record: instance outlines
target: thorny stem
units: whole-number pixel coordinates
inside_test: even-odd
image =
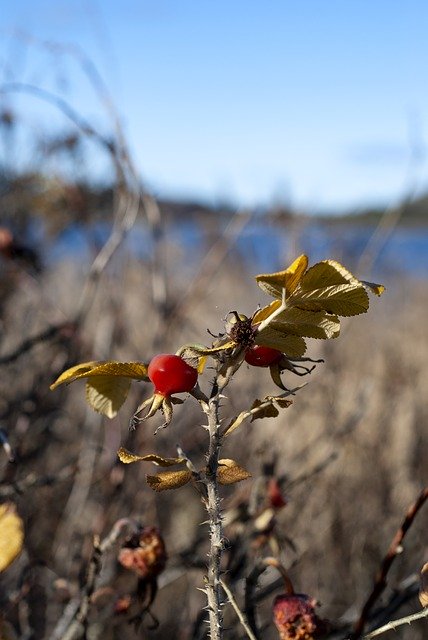
[[[210,539],[210,544],[208,570],[206,589],[208,605],[210,632],[210,640],[220,640],[223,636],[223,618],[221,608],[220,571],[222,551],[223,547],[222,522],[217,476],[218,464],[221,442],[219,412],[219,393],[208,401],[208,420],[209,442],[206,479],[207,493],[206,505],[209,519]]]
[[[217,476],[222,437],[219,412],[222,392],[244,360],[244,351],[241,347],[236,349],[234,353],[227,361],[220,365],[213,383],[211,395],[206,408],[203,407],[208,419],[209,446],[208,450],[206,479],[207,497],[205,501],[208,515],[210,534],[210,544],[208,570],[206,588],[209,616],[210,636],[211,640],[221,640],[223,636],[223,623],[221,589],[221,562],[223,547],[222,518]],[[285,289],[283,288],[281,306],[262,323],[259,328],[266,328],[274,318],[286,308]]]

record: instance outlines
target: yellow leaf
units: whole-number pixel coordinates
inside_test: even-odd
[[[256,336],[255,344],[267,346],[278,350],[285,354],[291,358],[295,358],[303,356],[306,350],[306,344],[303,338],[295,335],[288,335],[282,331],[274,329],[273,325],[269,325]]]
[[[149,454],[142,456],[140,456],[129,451],[122,447],[118,450],[117,454],[121,462],[127,464],[135,462],[142,461],[151,462],[159,466],[165,467],[182,464],[187,461],[183,458],[164,458],[156,454]]]
[[[335,260],[326,260],[315,264],[308,270],[302,279],[301,282],[302,287],[306,289],[312,289],[349,283],[350,284],[361,284],[359,280],[340,263]]]
[[[369,309],[369,301],[367,293],[362,284],[342,284],[340,285],[334,285],[310,290],[298,289],[289,300],[289,304],[311,311],[319,311],[323,310],[331,314],[342,316],[352,316],[364,313]]]
[[[97,412],[107,416],[108,418],[112,418],[116,416],[118,411],[125,401],[127,397],[131,384],[131,379],[122,377],[98,376],[87,381],[86,386],[86,399],[89,405]]]
[[[272,315],[272,313],[276,311],[281,305],[281,300],[275,300],[268,305],[260,309],[254,314],[253,319],[253,324],[259,324],[266,319]]]
[[[63,372],[51,386],[51,391],[63,383],[68,384],[78,379],[101,376],[118,377],[116,376],[140,380],[148,380],[147,373],[147,366],[139,362],[129,362],[125,363],[112,361],[106,362],[90,362],[77,365]]]
[[[340,320],[337,315],[330,314],[325,311],[309,311],[305,309],[290,307],[278,315],[267,328],[272,327],[274,330],[289,334],[319,339],[327,339],[336,338],[340,332]],[[262,330],[260,335],[264,335]]]
[[[176,489],[188,483],[191,478],[191,472],[186,470],[182,470],[178,471],[170,471],[164,472],[154,475],[146,475],[146,481],[150,487],[157,492],[172,489]]]
[[[218,463],[218,472],[217,474],[218,482],[223,485],[228,485],[233,484],[251,477],[251,474],[242,467],[235,461],[231,459],[220,459]]]
[[[282,291],[285,287],[287,298],[293,293],[306,270],[308,265],[308,259],[306,255],[301,255],[284,271],[268,274],[260,274],[255,277],[257,283],[262,290],[273,297],[281,299],[282,297]]]
[[[50,387],[51,390],[53,390],[59,386],[64,383],[70,383],[82,374],[86,373],[101,363],[96,361],[90,361],[92,362],[83,363],[70,368],[63,372]]]
[[[0,505],[0,572],[4,571],[12,563],[22,550],[23,542],[24,538],[23,525],[21,518],[17,515],[14,503],[5,503]]]
[[[363,285],[378,296],[381,296],[384,292],[386,290],[384,285],[369,282],[365,281],[361,281]]]

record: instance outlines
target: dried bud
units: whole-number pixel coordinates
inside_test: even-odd
[[[139,577],[151,579],[159,575],[165,567],[167,556],[164,541],[157,528],[153,527],[144,527],[140,532],[130,537],[124,544],[119,553],[118,559],[122,566],[135,572]]]
[[[274,621],[279,633],[280,640],[316,640],[322,638],[327,631],[327,626],[326,622],[318,617],[315,612],[316,601],[303,594],[296,594],[288,595],[284,594],[276,597],[273,608]]]
[[[131,595],[127,594],[125,594],[117,599],[114,606],[114,610],[115,614],[124,614],[128,613],[129,610],[132,603],[132,599]]]
[[[425,563],[421,571],[420,578],[420,584],[419,599],[422,607],[428,607],[428,563]]]
[[[272,477],[269,481],[267,490],[269,503],[273,509],[280,509],[285,506],[286,506],[287,502],[282,493],[277,479]]]

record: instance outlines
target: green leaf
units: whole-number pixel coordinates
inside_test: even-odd
[[[176,489],[188,483],[192,476],[191,472],[187,470],[180,470],[178,471],[170,471],[164,472],[154,475],[147,475],[146,480],[149,486],[154,490],[158,492],[172,489]]]
[[[4,503],[0,505],[0,572],[4,571],[12,563],[22,550],[24,538],[23,525],[21,518],[17,515],[14,503]]]
[[[228,485],[236,483],[251,477],[251,474],[242,467],[235,461],[231,459],[220,459],[218,463],[218,469],[217,476],[218,482],[222,485]]]
[[[159,466],[166,467],[183,464],[187,461],[183,458],[165,458],[156,454],[147,454],[143,456],[140,456],[129,451],[122,447],[118,450],[117,454],[119,458],[122,463],[127,464],[140,461],[151,462]]]

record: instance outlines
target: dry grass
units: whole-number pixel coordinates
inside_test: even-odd
[[[195,587],[202,586],[203,570],[188,566],[204,556],[203,510],[193,487],[155,496],[143,479],[149,468],[142,465],[124,467],[117,463],[115,452],[121,442],[133,450],[173,455],[178,442],[196,463],[202,464],[206,437],[194,399],[177,408],[172,426],[154,437],[150,421],[129,434],[128,419],[146,391],[138,384],[116,420],[103,420],[86,408],[80,384],[51,393],[48,384],[68,363],[91,359],[149,360],[160,341],[163,351],[175,350],[183,343],[209,341],[205,330],[221,331],[223,317],[233,308],[249,313],[263,297],[244,270],[231,259],[225,260],[195,300],[189,295],[179,317],[162,322],[153,310],[147,267],[122,254],[104,277],[89,317],[76,339],[41,344],[3,368],[0,383],[0,417],[19,459],[13,466],[1,456],[0,497],[14,500],[26,524],[25,552],[2,577],[0,592],[7,616],[24,638],[27,626],[36,638],[50,638],[66,606],[76,593],[91,552],[92,533],[106,534],[119,517],[133,516],[160,527],[166,541],[170,558],[153,611],[160,621],[159,630],[142,632],[142,638],[200,638],[192,626],[205,600]],[[244,463],[253,474],[253,480],[224,491],[226,511],[247,498],[264,464],[276,456],[276,475],[282,476],[289,503],[279,514],[275,532],[293,542],[283,546],[282,556],[297,590],[311,594],[322,602],[321,614],[332,619],[355,618],[370,589],[375,571],[406,509],[427,481],[426,444],[428,361],[428,338],[424,325],[428,300],[427,288],[419,283],[392,281],[385,299],[373,301],[369,315],[345,322],[342,337],[328,344],[312,341],[309,354],[327,360],[310,376],[310,384],[298,393],[292,406],[275,419],[259,421],[244,426],[226,441],[223,454]],[[8,353],[27,336],[71,315],[83,283],[83,272],[71,263],[61,263],[35,280],[19,270],[8,274],[12,289],[2,308],[2,353]],[[113,588],[98,597],[91,615],[91,637],[135,638],[133,627],[111,611],[116,594],[134,589],[135,579],[119,569],[113,553],[106,559],[99,583]],[[249,406],[254,399],[273,391],[268,372],[243,366],[230,387],[224,409],[226,418]],[[426,560],[426,516],[423,512],[405,540],[405,549],[390,574],[390,590],[420,569]],[[181,269],[170,268],[169,288],[177,300],[189,288]],[[18,605],[5,604],[17,587],[23,570],[30,588]],[[423,622],[395,632],[395,638],[423,640]],[[32,473],[38,478],[53,476],[47,485],[20,487]],[[271,595],[261,606],[260,619],[269,623]],[[403,615],[418,608],[416,597],[400,610]],[[243,630],[235,626],[226,637],[243,638]],[[263,640],[277,637],[271,626],[264,629]],[[234,585],[240,603],[243,582]],[[318,474],[309,472],[331,458]],[[185,563],[179,554],[192,549]],[[62,592],[57,578],[67,581]],[[225,531],[232,541],[235,529]],[[310,477],[295,483],[305,473]]]

